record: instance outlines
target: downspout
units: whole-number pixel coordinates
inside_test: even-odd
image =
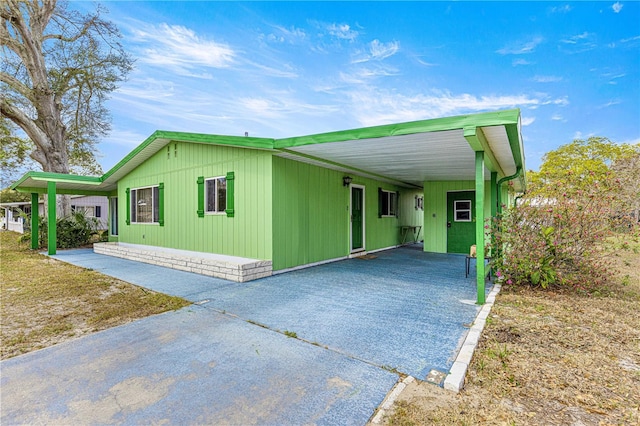
[[[501,178],[497,183],[497,210],[498,216],[500,216],[502,212],[501,193],[501,186],[504,182],[516,179],[517,178],[521,175],[522,171],[522,167],[518,166],[516,170],[515,174]]]

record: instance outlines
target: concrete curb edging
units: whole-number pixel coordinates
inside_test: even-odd
[[[486,321],[497,296],[501,288],[501,284],[494,284],[493,288],[477,316],[465,339],[459,352],[447,376],[444,381],[444,388],[457,393],[464,387],[465,376],[473,355],[478,343],[481,334],[486,324]]]
[[[416,379],[412,376],[408,376],[397,383],[387,395],[380,406],[377,413],[376,413],[371,422],[371,423],[376,424],[381,424],[388,411],[392,408],[394,403],[397,398],[406,387]]]

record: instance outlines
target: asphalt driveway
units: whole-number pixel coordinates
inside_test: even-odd
[[[241,284],[77,250],[63,251],[54,257],[159,291],[184,297],[196,303],[181,310],[152,317],[1,362],[0,385],[2,389],[2,424],[29,423],[137,424],[141,423],[222,424],[364,424],[398,379],[397,370],[423,380],[431,370],[447,372],[469,325],[476,315],[474,278],[464,279],[464,257],[430,254],[408,247],[379,253],[370,260],[351,259]]]

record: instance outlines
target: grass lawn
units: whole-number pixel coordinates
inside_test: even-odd
[[[424,382],[409,385],[395,404],[395,413],[387,419],[387,424],[404,426],[433,424],[456,425],[640,425],[640,244],[619,251],[615,259],[620,269],[618,284],[606,291],[589,295],[565,292],[504,288],[498,296],[469,369],[464,390],[458,395]]]
[[[186,306],[189,301],[155,292],[85,269],[58,261],[30,250],[27,244],[18,243],[19,233],[0,231],[0,277],[1,359],[5,359],[90,333],[126,323],[137,319]]]

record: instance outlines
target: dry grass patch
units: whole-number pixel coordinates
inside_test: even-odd
[[[505,424],[530,425],[640,425],[640,245],[619,252],[615,260],[620,269],[620,283],[606,291],[591,295],[523,289],[504,289],[497,299],[468,372],[465,389],[457,395],[426,383],[416,383],[406,389],[397,403],[395,413],[386,420],[391,425],[444,424],[448,425]]]
[[[0,309],[2,346],[0,354],[3,359],[56,344],[60,342],[158,313],[181,308],[189,304],[187,300],[158,293],[106,276],[94,271],[67,264],[29,250],[27,245],[18,243],[19,234],[2,230],[0,234],[0,258],[1,294]]]

